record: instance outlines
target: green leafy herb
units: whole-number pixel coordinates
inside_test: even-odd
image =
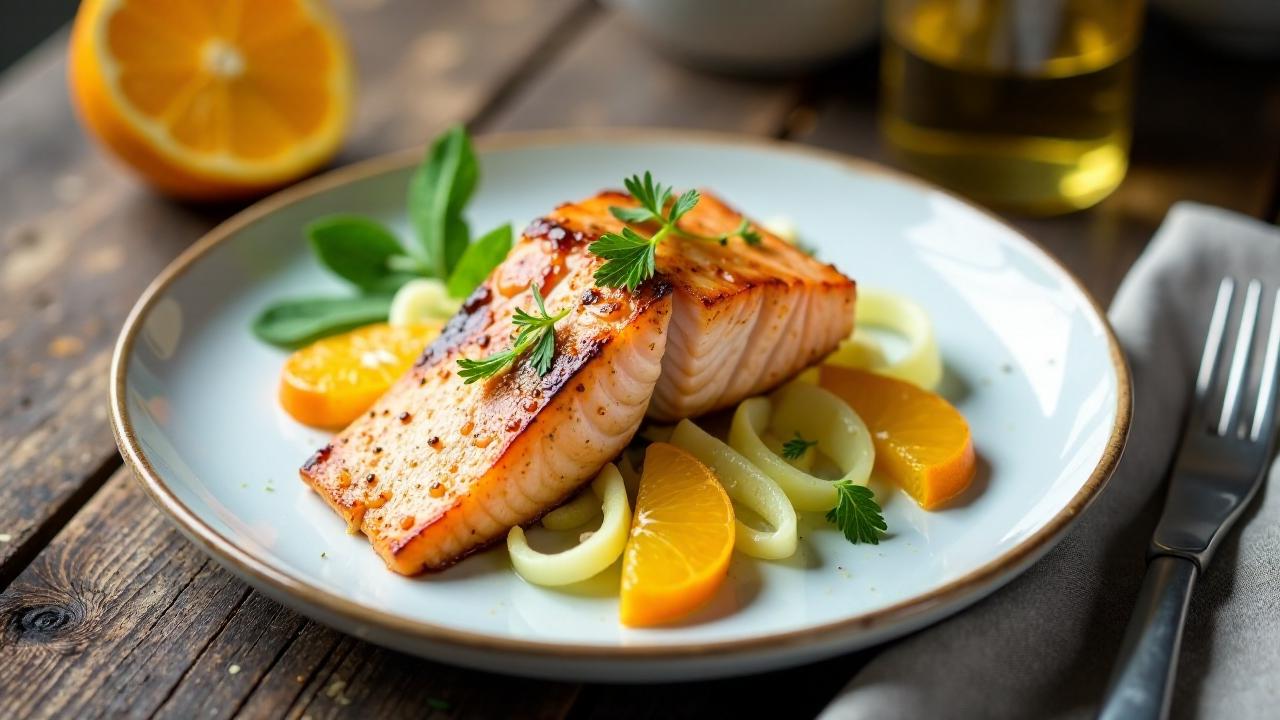
[[[316,258],[332,272],[354,285],[361,295],[354,297],[288,299],[268,307],[253,323],[253,332],[263,341],[285,348],[293,348],[319,338],[387,319],[392,295],[411,278],[424,277],[445,281],[449,294],[457,299],[469,295],[504,258],[512,244],[512,229],[506,224],[472,242],[462,213],[478,182],[479,167],[464,128],[454,127],[436,139],[410,180],[407,211],[418,243],[405,248],[390,229],[374,218],[348,214],[321,217],[308,225],[305,232]]]
[[[407,202],[409,218],[420,242],[426,265],[436,277],[448,278],[466,250],[469,234],[462,212],[475,189],[479,178],[479,167],[465,129],[455,125],[436,140],[410,181]]]
[[[555,350],[554,325],[570,312],[568,306],[553,316],[547,312],[539,287],[535,283],[532,290],[538,314],[533,315],[520,308],[513,313],[512,322],[517,330],[512,346],[508,349],[479,360],[458,359],[459,375],[468,384],[494,376],[515,362],[528,350],[531,364],[540,375],[546,374],[551,368]]]
[[[504,260],[512,245],[513,233],[511,226],[507,224],[495,229],[469,244],[448,278],[447,287],[449,294],[454,297],[464,297],[469,294],[489,275],[492,270]]]
[[[377,293],[391,293],[413,276],[402,261],[414,262],[405,253],[394,233],[376,220],[358,215],[334,215],[321,218],[309,224],[305,231],[314,253],[322,264],[363,291]]]
[[[760,245],[761,237],[744,217],[733,231],[717,236],[705,236],[678,228],[677,221],[697,205],[701,198],[697,190],[689,190],[676,197],[671,187],[654,181],[651,173],[647,170],[643,176],[635,175],[624,180],[624,185],[633,198],[639,203],[638,207],[611,206],[609,210],[614,217],[628,224],[656,223],[660,228],[648,238],[631,227],[625,227],[621,233],[607,233],[587,248],[594,254],[608,260],[596,272],[594,277],[598,286],[615,288],[624,287],[632,291],[655,274],[656,246],[673,233],[690,238],[727,244],[731,237],[740,236],[748,245]]]
[[[855,544],[862,543],[879,544],[880,535],[888,529],[873,492],[869,488],[844,480],[833,483],[837,493],[837,505],[826,514],[827,521],[836,525],[850,542]]]
[[[608,261],[593,273],[597,285],[614,288],[625,287],[633,291],[643,282],[654,275],[655,270],[656,246],[663,236],[661,231],[652,238],[645,238],[629,227],[624,227],[621,233],[607,233],[588,247],[589,251]]]
[[[812,447],[818,445],[818,440],[811,441],[805,440],[797,431],[793,439],[788,440],[783,444],[782,453],[782,457],[789,460],[796,460],[804,456],[807,451]]]
[[[265,342],[285,348],[296,348],[320,338],[386,319],[392,299],[384,295],[367,295],[369,296],[297,299],[281,301],[270,306],[257,316],[252,325],[253,334]]]
[[[641,206],[636,208],[610,207],[610,212],[619,219],[631,223],[656,222],[660,224],[672,224],[696,205],[700,199],[700,194],[695,190],[685,191],[667,211],[667,204],[671,202],[674,189],[654,181],[651,173],[646,171],[643,177],[637,175],[624,179],[624,187]]]
[[[632,291],[655,273],[656,246],[672,232],[679,232],[675,223],[698,203],[701,195],[695,190],[688,190],[672,201],[672,188],[655,182],[650,171],[642,176],[633,176],[623,181],[627,189],[640,204],[637,208],[610,207],[610,213],[627,223],[655,222],[661,226],[651,237],[645,237],[630,227],[625,227],[621,233],[606,233],[588,247],[588,251],[607,260],[594,274],[596,284],[602,287],[624,287]]]

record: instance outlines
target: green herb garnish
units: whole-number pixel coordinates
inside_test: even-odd
[[[718,236],[705,236],[677,228],[677,221],[695,207],[701,198],[697,190],[689,190],[676,197],[672,188],[654,181],[650,172],[646,171],[643,176],[635,175],[624,180],[625,187],[640,207],[609,207],[610,213],[627,224],[657,223],[658,231],[647,237],[631,227],[624,227],[621,233],[606,233],[588,247],[589,251],[607,261],[594,274],[597,286],[613,288],[624,287],[632,291],[655,274],[656,248],[664,239],[673,233],[696,239],[726,244],[731,237],[740,236],[750,245],[759,245],[761,237],[744,217],[734,231]]]
[[[503,262],[512,246],[513,238],[512,228],[509,224],[498,227],[467,245],[457,264],[453,269],[446,283],[446,287],[450,296],[457,298],[464,298],[483,282],[493,269]]]
[[[407,199],[408,214],[424,254],[423,258],[435,277],[446,279],[459,262],[469,242],[469,231],[462,212],[478,184],[479,167],[466,131],[460,126],[454,126],[437,139],[428,150],[427,156],[411,178]]]
[[[494,376],[515,362],[520,356],[529,351],[530,362],[539,375],[545,375],[551,368],[555,350],[554,325],[571,311],[568,307],[553,315],[548,314],[538,285],[534,284],[532,290],[538,313],[534,316],[522,309],[516,309],[511,320],[518,331],[510,348],[480,360],[458,359],[459,375],[468,384]]]
[[[782,457],[789,460],[797,460],[804,456],[807,451],[812,447],[817,445],[819,441],[813,441],[805,440],[797,431],[793,439],[788,440],[783,444],[782,451]]]
[[[252,329],[256,336],[267,343],[285,348],[296,348],[323,337],[387,319],[392,299],[389,295],[369,295],[367,296],[291,299],[273,303],[253,320]]]
[[[836,525],[852,544],[867,543],[878,545],[881,534],[887,530],[887,526],[873,492],[867,487],[855,484],[850,481],[844,480],[833,483],[837,493],[837,505],[826,514],[826,520]]]
[[[405,265],[401,260],[409,260],[394,233],[376,220],[358,215],[330,215],[307,224],[305,231],[314,255],[328,269],[366,293],[393,293],[400,285],[415,276],[416,265]]]
[[[359,295],[285,300],[272,304],[253,321],[253,331],[261,340],[281,347],[294,348],[314,340],[387,318],[392,295],[408,280],[419,277],[433,278],[444,282],[450,296],[461,299],[470,294],[505,257],[513,242],[511,225],[503,225],[472,242],[463,212],[479,181],[479,167],[465,130],[457,125],[435,140],[409,182],[407,210],[416,243],[402,244],[395,232],[374,218],[350,214],[324,216],[310,223],[304,231],[315,256],[326,268],[355,287]]]

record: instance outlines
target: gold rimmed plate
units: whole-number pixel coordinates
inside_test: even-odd
[[[254,339],[248,323],[265,304],[281,297],[346,292],[308,255],[301,228],[324,213],[353,212],[375,216],[405,233],[404,190],[419,153],[389,156],[335,171],[276,194],[220,225],[178,258],[144,293],[126,323],[113,357],[112,418],[121,451],[153,499],[194,542],[257,588],[314,618],[362,638],[442,661],[502,672],[555,678],[643,682],[740,674],[807,662],[893,638],[958,611],[1014,577],[1054,545],[1104,484],[1119,456],[1129,423],[1130,395],[1127,368],[1104,316],[1072,276],[1013,228],[940,190],[874,165],[788,143],[679,132],[532,133],[479,140],[482,182],[469,210],[472,227],[523,226],[562,201],[581,198],[646,168],[670,184],[710,187],[756,217],[787,216],[823,260],[833,262],[862,285],[908,293],[934,318],[948,371],[942,391],[967,415],[982,462],[974,487],[943,511],[925,513],[899,492],[884,503],[891,534],[879,546],[850,545],[817,515],[802,518],[800,551],[785,562],[764,562],[735,555],[728,580],[709,606],[685,623],[660,629],[630,630],[617,624],[616,570],[570,591],[532,587],[513,573],[502,548],[479,554],[442,573],[409,579],[388,572],[363,538],[346,535],[343,523],[297,479],[297,468],[327,436],[293,422],[276,406],[276,384],[283,353]]]

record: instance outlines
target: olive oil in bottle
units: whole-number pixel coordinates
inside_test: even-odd
[[[881,122],[886,139],[907,166],[920,174],[994,208],[1029,214],[1055,214],[1091,206],[1112,192],[1126,173],[1130,137],[1131,74],[1142,9],[1140,0],[889,0],[886,5]]]

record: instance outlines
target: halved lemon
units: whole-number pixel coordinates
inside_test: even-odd
[[[365,411],[405,373],[426,347],[440,332],[441,324],[423,324],[400,326],[377,323],[319,340],[293,353],[283,366],[278,398],[287,412],[299,422],[316,427],[337,429],[348,424]]]
[[[922,389],[913,384],[875,373],[824,364],[820,370],[820,385],[848,403],[862,419],[870,432],[876,452],[876,468],[897,482],[923,509],[932,510],[964,491],[972,481],[976,467],[976,457],[968,423],[957,409],[940,396]]]
[[[256,194],[306,175],[332,157],[341,143],[350,115],[351,75],[348,53],[335,20],[321,3],[313,0],[85,0],[77,13],[70,43],[69,79],[72,97],[88,130],[156,188],[176,196],[195,199],[218,199]]]
[[[620,620],[627,626],[651,626],[678,619],[701,605],[711,597],[726,575],[735,535],[734,515],[730,499],[710,469],[686,451],[668,443],[656,442],[647,448],[630,537],[624,552],[620,601]]]

